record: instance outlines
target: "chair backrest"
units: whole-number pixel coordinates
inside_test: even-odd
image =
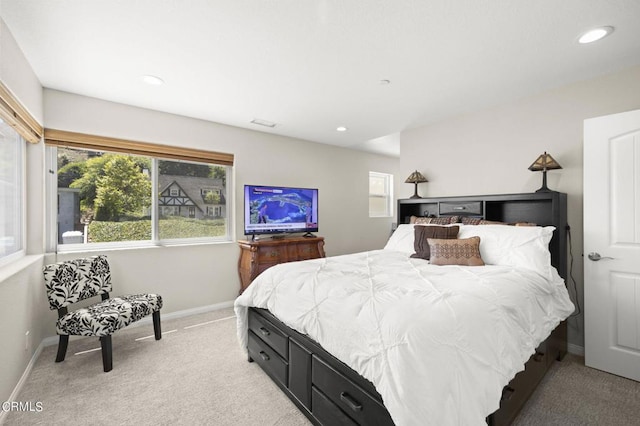
[[[43,266],[43,270],[48,300],[52,310],[62,308],[79,301],[105,293],[111,292],[111,276],[108,262],[105,254],[91,257],[71,260]]]

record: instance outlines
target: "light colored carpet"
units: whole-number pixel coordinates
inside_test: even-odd
[[[61,363],[54,363],[57,346],[50,346],[43,350],[18,398],[19,401],[41,401],[44,409],[40,412],[9,413],[5,423],[9,425],[220,425],[256,425],[295,426],[309,424],[304,416],[263,372],[256,363],[248,363],[239,346],[236,335],[236,322],[232,308],[181,319],[162,322],[163,336],[159,342],[152,338],[139,341],[134,339],[154,334],[152,325],[121,330],[113,335],[113,371],[103,373],[101,351],[77,355],[73,353],[99,347],[99,341],[93,337],[70,342],[66,360]],[[190,329],[184,327],[219,320]]]
[[[99,347],[98,339],[88,338],[70,342],[66,361],[54,364],[57,346],[50,346],[43,350],[19,396],[18,401],[42,402],[42,412],[10,412],[5,418],[6,425],[112,425],[116,424],[163,425],[240,425],[307,426],[309,422],[255,363],[248,363],[237,342],[232,308],[218,311],[175,320],[163,321],[163,338],[159,342],[151,338],[138,341],[134,339],[153,335],[152,325],[121,330],[113,336],[113,371],[103,373],[100,350],[79,355],[73,353]],[[562,363],[555,363],[514,424],[521,426],[546,425],[640,425],[640,383],[624,379],[584,367],[582,358],[569,355]]]

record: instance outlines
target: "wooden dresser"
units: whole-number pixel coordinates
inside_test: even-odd
[[[238,241],[241,251],[238,263],[238,269],[241,285],[240,294],[248,287],[255,277],[268,268],[277,264],[287,262],[305,260],[325,257],[323,237],[289,237],[280,239],[269,239],[254,241],[250,241],[244,240]]]

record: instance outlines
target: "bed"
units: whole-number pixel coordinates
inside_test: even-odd
[[[566,198],[563,193],[473,197],[449,197],[408,202],[412,213],[435,203],[437,211],[423,210],[437,218],[417,220],[423,224],[400,224],[383,249],[274,266],[261,274],[235,302],[239,339],[251,362],[255,360],[314,424],[331,425],[438,425],[509,424],[552,363],[566,353],[566,319],[574,310],[557,267],[567,254],[558,251],[566,222]],[[413,256],[422,232],[441,232],[456,227],[455,238],[428,238],[431,260]],[[514,226],[492,223],[505,221],[531,223],[533,218],[544,219],[535,226]],[[451,260],[446,253],[461,252],[469,261]],[[478,257],[485,266],[468,266],[467,262],[475,262]],[[464,218],[466,223],[489,223],[485,225],[463,225],[457,222]],[[464,210],[452,208],[452,204],[474,207]],[[399,207],[399,217],[408,211]],[[440,225],[448,219],[457,223]]]

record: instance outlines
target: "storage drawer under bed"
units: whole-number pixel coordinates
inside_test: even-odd
[[[388,412],[381,402],[376,399],[353,382],[329,365],[314,355],[312,358],[312,381],[313,387],[339,408],[358,424],[369,426],[393,424]],[[312,404],[312,410],[315,414],[317,407],[314,405],[317,397],[315,394]]]
[[[325,395],[314,386],[312,386],[312,412],[317,418],[322,425],[341,426],[359,426],[349,417]]]
[[[518,373],[503,390],[502,398],[500,402],[500,410],[492,414],[492,424],[510,424],[515,418],[520,408],[533,392],[539,382],[544,376],[550,363],[553,362],[553,357],[548,353],[546,342],[542,342],[536,349],[534,354],[525,365],[525,370]]]
[[[279,382],[286,387],[288,383],[288,363],[282,358],[268,345],[252,332],[250,330],[248,337],[248,351],[249,357],[259,364],[273,379]]]
[[[265,342],[283,358],[288,361],[288,336],[285,334],[273,324],[262,316],[259,315],[252,310],[249,310],[249,330]]]

